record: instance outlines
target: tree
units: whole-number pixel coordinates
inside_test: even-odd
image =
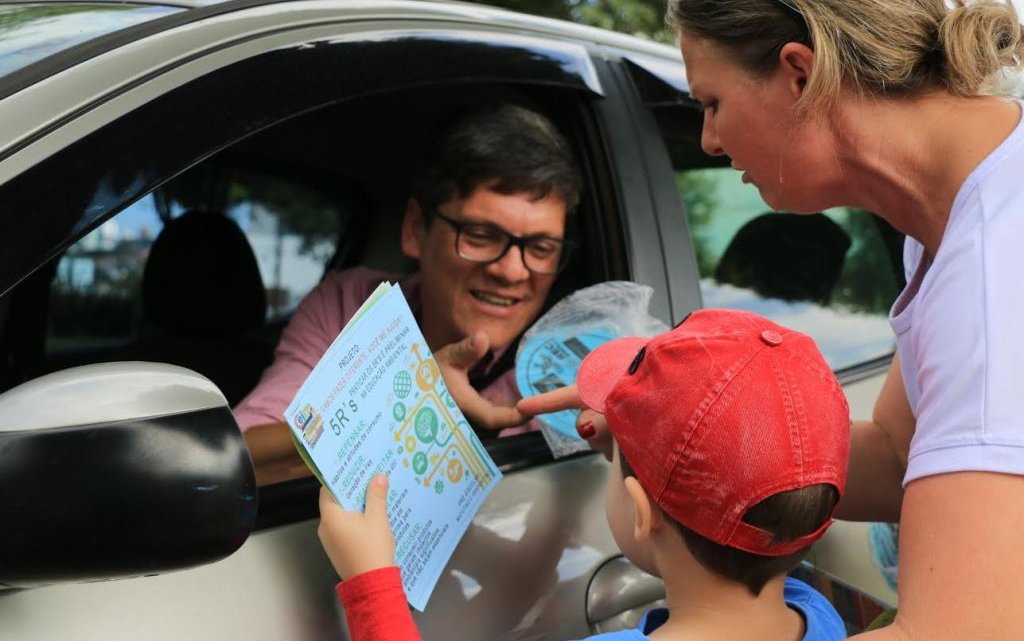
[[[671,44],[674,40],[672,32],[664,23],[665,0],[484,0],[480,3],[501,7],[520,12],[571,21],[648,38]]]

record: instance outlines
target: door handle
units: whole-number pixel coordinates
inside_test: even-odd
[[[661,580],[642,571],[621,555],[606,561],[595,573],[588,588],[586,605],[588,621],[595,633],[601,633],[626,629],[635,627],[644,613],[652,607],[664,607],[664,586]]]

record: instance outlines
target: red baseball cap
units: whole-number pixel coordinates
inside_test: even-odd
[[[654,338],[622,338],[599,346],[582,361],[577,378],[579,394],[586,405],[605,414],[613,437],[644,488],[667,514],[688,528],[717,543],[760,555],[779,556],[799,551],[818,539],[832,522],[829,518],[817,531],[794,540],[773,543],[771,534],[742,520],[748,509],[774,494],[819,484],[832,484],[842,496],[846,479],[850,432],[849,409],[841,387],[811,338],[748,311],[706,309],[695,312],[674,329]]]

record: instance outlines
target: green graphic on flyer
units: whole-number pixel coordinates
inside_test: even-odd
[[[457,421],[449,409],[456,406],[446,390],[442,392],[440,373],[434,360],[421,357],[420,345],[414,345],[412,349],[418,362],[409,364],[409,369],[415,372],[415,389],[405,393],[413,407],[407,411],[401,406],[405,417],[394,433],[395,440],[402,443],[402,465],[415,473],[417,482],[439,494],[445,491],[446,485],[442,478],[452,485],[458,485],[468,473],[482,487],[486,487],[495,477],[496,470],[492,469],[489,457],[483,454],[477,440],[468,438],[463,430],[453,429]],[[410,389],[414,380],[404,369],[395,376],[395,394],[399,397],[399,380],[409,376]],[[397,421],[397,405],[394,413]]]

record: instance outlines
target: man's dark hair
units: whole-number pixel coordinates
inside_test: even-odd
[[[838,498],[836,488],[828,484],[818,484],[803,488],[777,493],[750,507],[742,520],[771,533],[773,542],[779,543],[793,540],[816,531],[830,516]],[[766,583],[773,578],[789,571],[798,565],[807,552],[807,548],[790,554],[776,557],[755,554],[716,543],[681,524],[666,513],[665,518],[681,533],[683,541],[694,558],[708,570],[726,579],[745,585],[752,595],[758,596]],[[623,478],[637,476],[620,449],[619,458]]]
[[[428,217],[431,210],[455,197],[465,198],[482,185],[501,194],[525,193],[538,200],[553,194],[564,202],[568,211],[572,211],[578,202],[580,186],[579,172],[567,141],[546,117],[520,106],[509,104],[492,104],[457,111],[445,118],[429,141],[413,177],[412,194]]]

